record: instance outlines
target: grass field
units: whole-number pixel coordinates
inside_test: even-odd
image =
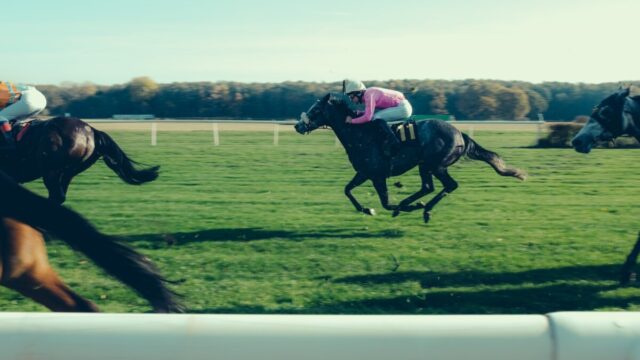
[[[223,132],[220,147],[211,146],[211,132],[160,132],[156,148],[149,145],[149,133],[138,131],[111,131],[112,136],[135,160],[162,165],[162,175],[156,182],[139,187],[124,184],[101,162],[75,179],[70,188],[67,205],[82,213],[104,232],[121,236],[132,246],[152,258],[168,278],[181,281],[173,288],[183,295],[190,312],[210,313],[541,313],[563,310],[640,310],[640,288],[617,286],[618,269],[640,231],[637,187],[640,166],[638,150],[596,150],[586,157],[568,149],[526,149],[535,141],[535,132],[476,131],[474,138],[484,146],[500,153],[510,165],[525,168],[531,177],[525,182],[499,176],[486,164],[468,160],[456,164],[450,171],[461,187],[435,207],[430,225],[423,224],[420,213],[404,214],[394,219],[382,209],[369,182],[353,192],[363,204],[377,208],[379,215],[371,218],[355,212],[342,190],[354,173],[342,149],[335,147],[331,132],[321,131],[305,137],[289,132],[280,134],[280,146],[273,146],[270,132]],[[48,243],[52,264],[72,287],[108,312],[144,312],[150,309],[144,301],[58,241]],[[0,308],[4,311],[44,311],[42,307],[2,287],[0,291]],[[415,170],[398,178],[406,187],[391,190],[394,203],[416,190],[420,180]],[[41,181],[27,185],[31,189],[45,195]]]

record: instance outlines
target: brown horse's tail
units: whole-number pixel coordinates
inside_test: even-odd
[[[159,165],[144,169],[136,169],[135,164],[138,164],[129,158],[126,154],[109,135],[94,128],[96,149],[103,158],[108,167],[112,169],[122,180],[129,184],[138,185],[155,180],[158,176]]]
[[[484,148],[467,135],[463,133],[462,134],[465,144],[465,155],[471,159],[483,161],[487,163],[501,176],[510,176],[515,177],[521,180],[526,180],[527,175],[524,171],[516,168],[507,167],[503,159],[497,154]]]
[[[56,204],[25,189],[4,174],[0,172],[0,216],[13,218],[35,227],[45,229],[66,242],[76,250],[80,251],[108,273],[120,281],[134,289],[137,293],[149,301],[156,312],[182,312],[183,308],[177,300],[175,293],[166,287],[167,282],[148,258],[119,242],[114,238],[101,233],[94,228],[90,223],[81,216],[68,208]]]

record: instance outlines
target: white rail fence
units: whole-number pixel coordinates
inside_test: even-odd
[[[4,360],[110,360],[114,359],[159,360],[247,360],[251,359],[286,360],[290,359],[321,360],[363,359],[370,360],[465,359],[484,360],[636,360],[640,359],[640,312],[594,313],[559,312],[546,315],[478,315],[473,316],[441,315],[428,316],[392,315],[167,315],[143,314],[0,313],[0,358]]]
[[[95,119],[86,121],[92,124],[118,124],[122,125],[131,124],[135,124],[143,127],[150,126],[151,136],[151,145],[156,147],[157,143],[158,124],[186,125],[193,124],[207,124],[211,123],[212,138],[214,146],[220,146],[220,128],[219,124],[232,124],[240,126],[245,125],[259,125],[264,130],[272,126],[273,132],[273,145],[278,147],[279,143],[280,133],[283,128],[291,130],[296,121],[295,120],[283,121],[255,121],[233,120],[173,120],[169,119],[165,120],[128,120],[106,119]],[[536,134],[538,139],[544,136],[544,129],[547,123],[543,121],[450,121],[451,124],[467,132],[469,136],[473,137],[476,129],[482,129],[488,127],[504,126],[505,128],[518,129],[530,128],[535,127]],[[338,141],[335,146],[339,146]]]

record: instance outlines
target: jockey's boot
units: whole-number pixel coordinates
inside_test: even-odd
[[[381,119],[377,119],[373,121],[379,127],[379,131],[382,135],[384,140],[383,145],[383,152],[385,156],[390,157],[397,155],[399,151],[401,146],[400,142],[389,126],[387,122]]]
[[[1,128],[2,136],[3,140],[1,145],[0,143],[0,151],[3,155],[8,156],[6,155],[11,155],[15,152],[16,148],[15,140],[13,137],[11,130],[11,126],[7,122],[7,125],[3,124]]]

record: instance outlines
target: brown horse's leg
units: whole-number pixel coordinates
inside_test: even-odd
[[[65,285],[49,264],[44,241],[42,234],[29,226],[11,219],[4,218],[0,222],[0,236],[3,246],[2,250],[3,270],[0,282],[5,286],[15,290],[54,311],[94,312],[99,310],[95,304],[81,297]]]

